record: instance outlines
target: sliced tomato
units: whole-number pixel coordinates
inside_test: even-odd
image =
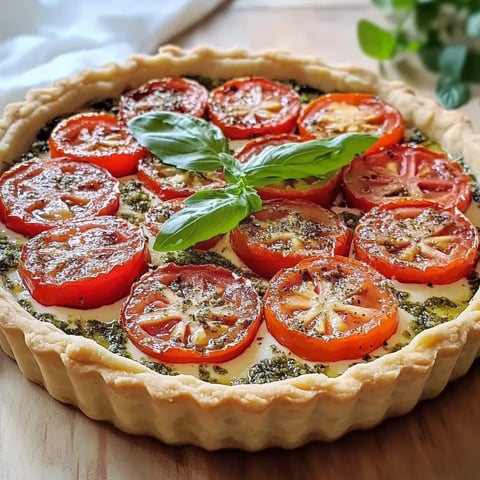
[[[79,221],[72,221],[41,233],[29,240],[22,249],[18,272],[23,282],[34,299],[43,305],[52,305],[86,309],[109,304],[119,299],[127,294],[133,281],[146,271],[148,258],[146,244],[140,229],[120,218],[106,216]]]
[[[372,268],[361,262],[343,257],[330,257],[304,260],[292,268],[280,271],[271,280],[264,299],[264,314],[267,327],[271,334],[283,345],[299,356],[309,361],[322,362],[338,361],[359,358],[378,348],[395,333],[398,323],[398,302],[396,296],[386,285],[386,279]]]
[[[126,127],[119,123],[115,115],[95,112],[77,114],[58,123],[51,133],[49,140],[50,153],[52,157],[66,157],[74,160],[94,163],[106,169],[114,176],[119,177],[131,174],[136,171],[139,159],[147,153],[146,149],[139,145]]]
[[[180,198],[166,201],[160,201],[158,203],[145,213],[145,220],[144,225],[148,232],[153,235],[157,235],[160,231],[166,221],[175,213],[184,208],[184,199]],[[201,241],[190,247],[197,250],[208,250],[214,247],[218,243],[221,238],[221,235],[217,235],[207,240]]]
[[[257,136],[269,134],[290,133],[295,129],[297,119],[300,112],[301,104],[298,94],[289,87],[264,78],[253,77],[236,79],[226,82],[211,92],[208,103],[208,109],[210,120],[219,127],[229,139],[247,139]]]
[[[137,116],[154,111],[168,111],[189,114],[198,117],[202,117],[205,112],[208,95],[208,90],[196,81],[190,79],[177,77],[166,77],[152,80],[135,89],[130,90],[121,96],[119,106],[119,118],[125,123]]]
[[[207,172],[205,173],[182,170],[172,166],[164,164],[161,160],[150,154],[146,154],[140,161],[138,165],[138,179],[150,190],[163,200],[168,200],[178,198],[184,198],[190,196],[198,191],[209,189],[215,189],[224,187],[226,183],[222,172]]]
[[[310,177],[302,179],[290,179],[279,183],[257,188],[258,193],[263,200],[280,198],[291,199],[298,199],[312,201],[323,206],[329,206],[335,198],[338,192],[341,181],[341,170],[327,175],[323,180],[315,177]],[[234,154],[244,164],[257,155],[267,147],[281,145],[287,143],[297,143],[305,140],[299,136],[290,134],[281,134],[277,135],[269,135],[252,140],[246,144]]]
[[[371,94],[361,93],[333,93],[320,96],[308,104],[298,119],[298,128],[301,135],[307,138],[327,138],[346,133],[363,132],[379,136],[379,140],[371,147],[366,152],[372,152],[377,150],[381,147],[397,143],[403,139],[404,131],[404,122],[400,113],[394,108],[380,98]]]
[[[312,202],[300,200],[271,200],[264,203],[262,210],[251,214],[230,232],[230,242],[234,251],[247,266],[255,272],[267,278],[271,277],[282,268],[291,267],[303,259],[323,255],[344,255],[348,253],[351,235],[349,230],[341,218],[332,212]]]
[[[354,232],[354,248],[357,258],[370,264],[386,277],[409,283],[423,283],[448,284],[456,281],[468,275],[474,270],[478,256],[479,238],[477,230],[467,217],[458,210],[446,209],[433,202],[425,200],[400,200],[374,207],[361,218]]]
[[[105,170],[95,165],[62,159],[40,159],[36,158],[15,165],[0,177],[0,220],[13,231],[29,236],[33,236],[45,230],[70,220],[103,215],[114,215],[118,210],[120,197],[118,180],[114,178]]]
[[[420,146],[393,145],[367,155],[355,157],[345,169],[343,175],[343,185],[346,197],[351,205],[365,211],[384,202],[399,199],[427,199],[437,202],[446,207],[456,207],[462,211],[466,210],[472,201],[472,193],[471,180],[459,164],[452,161],[444,154],[432,151]]]
[[[182,266],[167,264],[145,275],[134,285],[122,309],[121,316],[122,324],[132,342],[142,351],[164,362],[179,363],[213,363],[224,362],[237,356],[245,350],[255,337],[262,317],[262,306],[259,296],[251,284],[245,279],[224,268],[211,265],[192,265]]]

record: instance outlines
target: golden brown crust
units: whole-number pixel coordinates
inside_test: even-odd
[[[353,429],[372,427],[388,416],[400,415],[412,409],[419,400],[437,395],[449,381],[464,374],[480,352],[480,296],[476,295],[466,310],[457,319],[420,333],[407,347],[369,363],[357,364],[335,379],[315,373],[271,384],[227,386],[206,383],[187,375],[172,377],[159,375],[134,361],[114,355],[88,339],[66,335],[51,325],[35,320],[18,305],[8,292],[0,292],[0,346],[9,355],[15,358],[24,375],[31,380],[43,384],[52,396],[63,402],[74,404],[91,418],[109,421],[128,433],[152,435],[170,444],[194,444],[209,449],[235,447],[252,450],[275,446],[293,448],[313,439],[332,440]],[[328,91],[367,91],[377,93],[401,111],[406,120],[454,155],[462,156],[475,173],[480,173],[480,136],[473,134],[468,120],[457,112],[445,112],[434,101],[420,98],[404,84],[384,81],[371,72],[349,66],[329,67],[316,58],[295,58],[284,52],[267,52],[251,54],[242,50],[219,52],[206,48],[183,51],[171,45],[161,49],[157,56],[134,56],[122,66],[111,64],[98,71],[84,71],[72,79],[60,80],[48,88],[29,91],[26,101],[8,106],[0,123],[0,162],[4,167],[29,148],[38,130],[52,117],[74,111],[88,101],[118,95],[129,87],[135,87],[154,77],[176,75],[202,75],[214,78],[226,78],[248,75],[268,76],[278,79],[292,79]]]

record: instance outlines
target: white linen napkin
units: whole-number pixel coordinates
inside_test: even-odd
[[[98,67],[113,61],[121,62],[133,53],[153,53],[157,47],[193,24],[220,4],[224,0],[8,0],[2,4],[0,19],[0,117],[6,104],[24,99],[27,89],[48,85],[58,78],[69,76],[81,69]]]

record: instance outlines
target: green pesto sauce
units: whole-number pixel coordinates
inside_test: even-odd
[[[301,362],[279,350],[276,346],[272,346],[272,358],[264,359],[255,364],[250,367],[246,376],[234,379],[232,385],[247,384],[260,384],[283,380],[297,377],[301,375],[316,373],[320,373],[328,375],[328,366],[320,364],[310,365]]]
[[[103,322],[93,319],[86,320],[82,319],[72,319],[68,321],[62,320],[51,313],[36,311],[32,303],[29,300],[19,299],[18,302],[26,311],[39,321],[51,323],[68,335],[82,336],[93,340],[111,352],[127,358],[132,358],[127,348],[127,336],[118,320],[113,320],[109,322]]]
[[[405,292],[398,291],[397,296],[399,300],[399,307],[414,317],[409,328],[414,336],[427,329],[454,319],[465,309],[468,304],[469,299],[463,302],[456,303],[447,297],[439,297],[433,296],[428,298],[423,302],[414,302],[409,299],[410,295]]]
[[[15,240],[9,237],[4,233],[0,233],[0,272],[6,273],[15,269],[18,267],[22,246],[21,242]]]
[[[120,193],[122,202],[130,207],[134,212],[141,213],[145,213],[151,208],[152,204],[152,200],[150,195],[142,186],[141,182],[134,180],[129,180],[120,184]]]

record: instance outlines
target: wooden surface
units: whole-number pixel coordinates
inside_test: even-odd
[[[450,385],[437,399],[421,403],[411,414],[387,421],[371,431],[353,433],[334,443],[314,443],[293,451],[269,450],[253,454],[237,451],[206,452],[194,447],[169,447],[151,439],[132,437],[118,431],[109,425],[89,420],[73,408],[56,402],[42,388],[25,381],[12,360],[0,352],[0,480],[137,479],[237,479],[241,480],[271,478],[276,480],[315,479],[416,479],[467,480],[480,478],[480,362],[476,363],[466,377]],[[368,0],[239,0],[229,3],[191,30],[171,41],[185,47],[207,44],[219,47],[240,46],[254,50],[275,49],[288,50],[295,54],[314,54],[331,63],[351,63],[376,69],[376,64],[361,54],[356,44],[355,25],[359,17],[379,18],[378,12],[369,6]],[[428,94],[431,83],[415,73],[409,77],[416,87]],[[463,109],[478,121],[478,99]]]

